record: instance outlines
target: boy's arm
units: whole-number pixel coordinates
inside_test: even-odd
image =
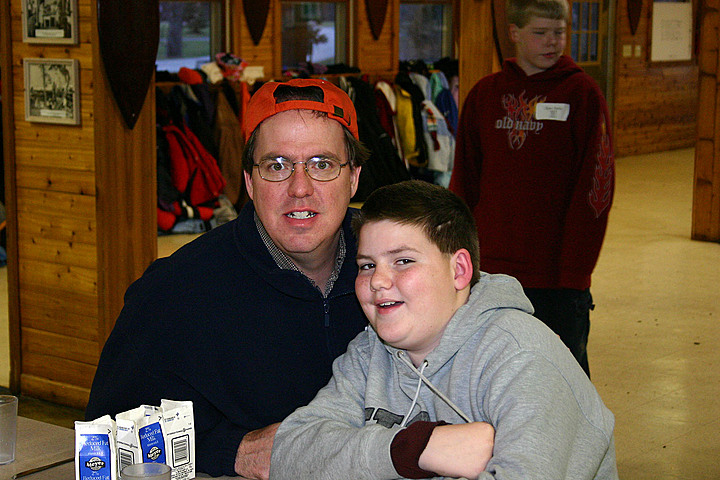
[[[560,277],[559,282],[561,287],[581,289],[589,286],[589,278],[596,264],[604,237],[613,196],[615,173],[614,156],[609,114],[605,100],[595,84],[583,97],[584,103],[576,108],[573,129],[579,157],[577,163],[574,187],[570,204],[566,216],[560,261]]]
[[[475,479],[485,469],[492,456],[495,430],[490,424],[483,422],[472,422],[472,423],[452,425],[439,425],[434,428],[426,447],[420,457],[418,464],[421,469],[446,477]]]
[[[478,480],[549,478],[560,480],[591,480],[603,463],[614,463],[612,429],[613,415],[605,408],[591,383],[580,369],[560,369],[545,355],[530,350],[513,356],[492,373],[492,379],[479,400],[496,429],[493,455],[484,471],[478,476]]]
[[[398,477],[390,456],[390,444],[399,429],[376,425],[365,426],[365,397],[367,358],[359,350],[357,337],[350,345],[347,352],[336,359],[333,365],[333,377],[309,405],[298,409],[283,421],[275,436],[270,467],[270,478],[274,480],[306,478],[321,479],[329,478],[376,479],[393,479]]]

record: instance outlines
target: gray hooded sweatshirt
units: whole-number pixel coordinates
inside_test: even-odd
[[[438,346],[426,357],[421,376],[404,352],[387,345],[369,327],[351,342],[346,353],[335,360],[332,379],[308,406],[300,408],[283,421],[275,437],[269,478],[295,480],[371,480],[401,478],[393,466],[390,451],[392,440],[401,429],[416,420],[441,421],[457,424],[469,421],[486,421],[496,429],[493,457],[478,479],[556,480],[618,479],[613,436],[614,416],[605,406],[594,387],[557,335],[532,315],[532,306],[516,279],[503,275],[484,274],[472,289],[468,302],[457,311],[448,324]],[[419,383],[419,396],[414,402]]]

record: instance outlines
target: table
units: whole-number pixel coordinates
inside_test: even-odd
[[[14,462],[4,465],[0,465],[0,480],[9,480],[17,473],[63,460],[74,459],[75,447],[75,430],[23,417],[18,417],[17,430],[16,458]],[[64,464],[23,477],[19,480],[75,480],[74,460]],[[242,480],[241,477],[224,477],[214,477],[219,480]],[[211,478],[204,474],[198,474],[198,478]]]

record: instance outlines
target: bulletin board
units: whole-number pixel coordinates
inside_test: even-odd
[[[687,61],[692,60],[693,37],[692,30],[692,2],[656,1],[653,5],[651,43],[651,61],[655,62],[674,61]]]

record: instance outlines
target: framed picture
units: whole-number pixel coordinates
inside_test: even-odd
[[[23,41],[31,43],[64,44],[77,44],[77,0],[22,0],[22,19]]]
[[[55,59],[23,58],[25,93],[25,120],[32,122],[37,122],[76,125],[80,125],[79,92],[79,68],[77,59]]]

